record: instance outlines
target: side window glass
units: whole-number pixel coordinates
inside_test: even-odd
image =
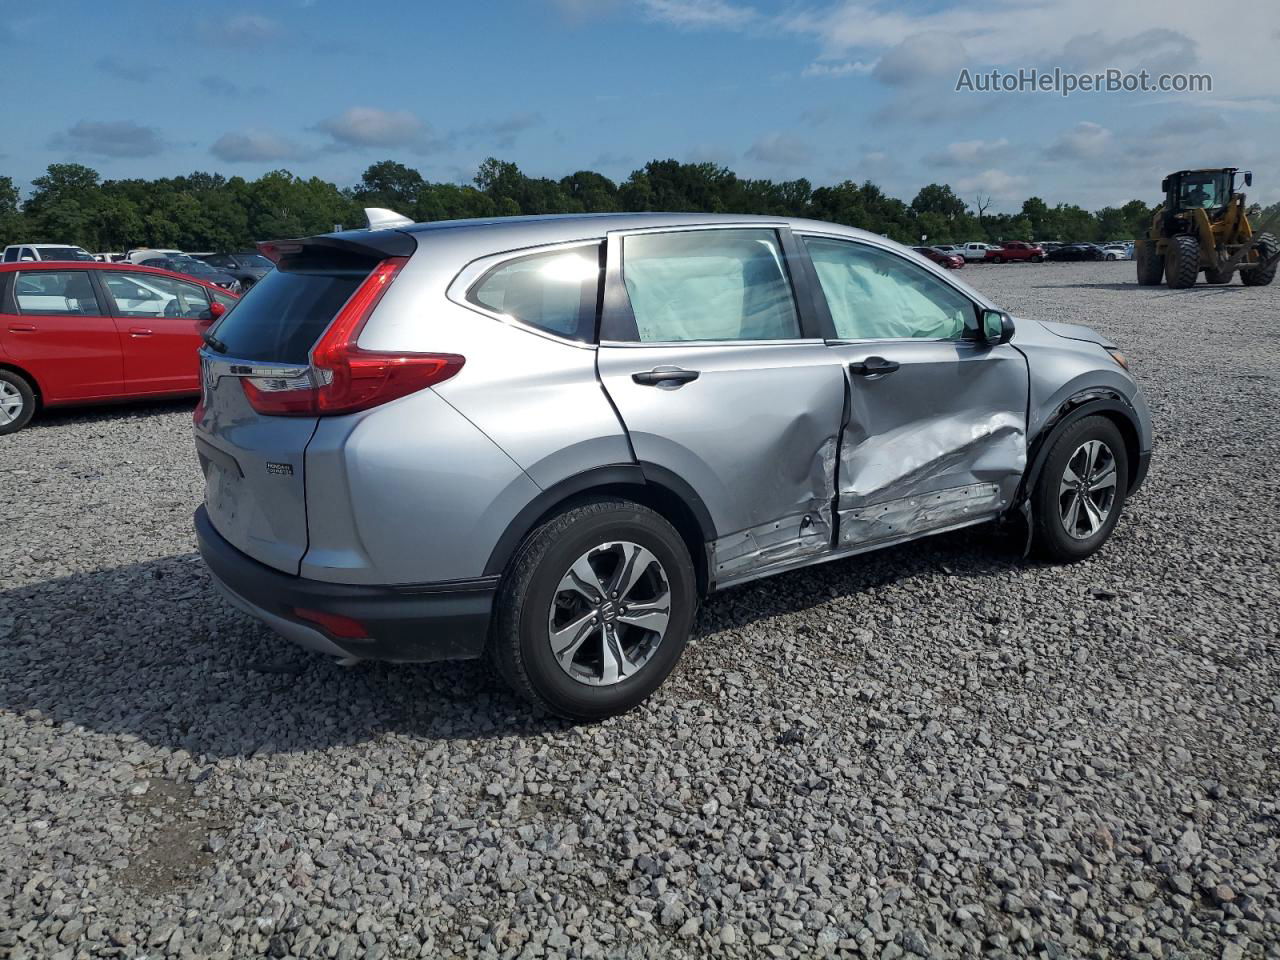
[[[197,285],[162,276],[103,272],[103,279],[116,305],[116,312],[121,316],[128,317],[201,319],[209,316],[209,302],[203,289]]]
[[[801,338],[801,334],[794,296],[776,231],[759,229],[728,229],[633,235],[623,239],[623,276],[641,342],[769,340]]]
[[[471,288],[468,297],[473,303],[542,330],[572,339],[591,341],[594,337],[595,316],[601,273],[599,243],[521,257],[502,264],[491,270]]]
[[[37,315],[101,315],[102,311],[99,305],[88,274],[82,271],[42,271],[20,273],[16,276],[14,291],[19,313]]]
[[[837,335],[842,339],[961,339],[967,329],[976,326],[976,309],[969,299],[922,268],[894,254],[858,243],[809,237],[805,241],[829,307]]]

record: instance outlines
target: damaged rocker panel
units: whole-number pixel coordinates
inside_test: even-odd
[[[977,518],[985,517],[1002,510],[1007,502],[998,483],[975,483],[897,499],[839,512],[840,547],[874,542],[927,532]]]

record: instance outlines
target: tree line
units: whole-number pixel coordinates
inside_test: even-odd
[[[780,181],[740,178],[726,166],[654,159],[619,184],[594,171],[582,170],[557,180],[527,176],[513,163],[490,158],[481,163],[472,185],[429,181],[417,170],[390,159],[370,165],[354,187],[342,188],[316,177],[304,178],[280,169],[253,180],[201,172],[171,178],[103,180],[94,169],[75,163],[52,163],[24,201],[10,177],[0,176],[0,243],[57,242],[77,244],[91,251],[120,251],[143,246],[219,251],[247,248],[258,240],[303,236],[363,225],[363,206],[388,207],[419,221],[532,214],[629,211],[678,211],[806,217],[856,226],[905,243],[931,243],[1024,240],[1090,241],[1132,238],[1148,225],[1154,208],[1139,200],[1091,212],[1072,204],[1049,205],[1039,197],[1028,197],[1017,213],[990,213],[988,197],[968,203],[946,184],[927,184],[910,203],[888,195],[870,180],[815,187],[806,179]]]

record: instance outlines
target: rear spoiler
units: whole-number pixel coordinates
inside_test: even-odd
[[[285,257],[301,253],[308,248],[335,250],[380,259],[412,256],[418,243],[412,234],[392,229],[376,230],[354,230],[303,238],[257,242],[256,247],[262,255],[276,264]]]

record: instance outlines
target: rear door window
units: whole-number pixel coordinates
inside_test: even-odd
[[[19,313],[30,315],[46,315],[97,316],[104,315],[87,272],[83,271],[35,271],[18,273],[15,279],[14,294]]]
[[[643,342],[783,340],[802,338],[795,302],[777,231],[764,229],[716,229],[626,236],[623,248],[623,278],[635,318],[637,337]]]
[[[163,276],[104,272],[103,280],[115,303],[117,314],[124,317],[171,318],[206,318],[209,314],[209,301],[204,289],[198,285]]]
[[[300,364],[308,363],[311,348],[379,261],[371,258],[323,254],[289,257],[284,259],[249,290],[217,324],[213,332],[226,347],[226,356],[243,360]]]
[[[467,298],[479,306],[558,336],[589,342],[593,339],[601,273],[600,244],[590,244],[521,257],[493,268],[472,287]]]

